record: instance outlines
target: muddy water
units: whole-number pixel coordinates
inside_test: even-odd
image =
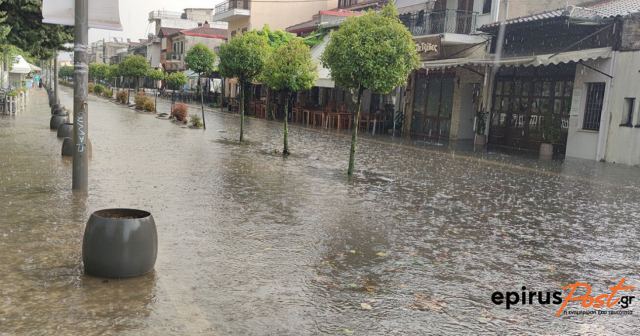
[[[544,163],[497,154],[473,154],[429,148],[416,148],[376,138],[360,142],[357,175],[351,182],[345,178],[348,136],[292,126],[290,139],[293,155],[285,161],[273,151],[280,148],[280,124],[250,119],[247,123],[248,144],[237,145],[238,118],[223,113],[207,113],[207,131],[189,129],[91,97],[89,124],[94,153],[90,163],[90,193],[85,197],[70,193],[71,163],[59,157],[61,142],[48,128],[49,113],[43,91],[33,91],[30,109],[22,115],[0,118],[0,335],[319,335],[379,335],[478,334],[499,331],[512,334],[628,334],[637,329],[637,316],[554,317],[557,306],[524,305],[507,310],[490,302],[493,291],[517,291],[524,285],[533,290],[554,290],[578,280],[592,283],[599,293],[625,275],[637,287],[639,269],[640,173],[638,169],[583,161]],[[152,212],[159,228],[159,254],[155,273],[136,279],[107,281],[82,275],[81,243],[84,224],[92,211],[108,207],[136,207]],[[71,92],[64,89],[61,100],[71,107]]]

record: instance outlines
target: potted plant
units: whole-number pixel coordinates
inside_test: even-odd
[[[487,142],[487,138],[485,133],[486,129],[486,119],[488,112],[481,109],[476,112],[476,131],[474,141],[474,145],[484,146]]]
[[[551,116],[544,118],[543,128],[543,132],[542,136],[543,140],[540,146],[539,157],[543,160],[550,160],[553,158],[554,148],[554,144],[559,143],[561,135],[559,120]]]

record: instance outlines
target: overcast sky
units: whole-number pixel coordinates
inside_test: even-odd
[[[224,0],[142,0],[120,0],[120,16],[123,27],[123,31],[111,31],[95,29],[90,29],[89,40],[92,42],[105,38],[114,37],[119,37],[130,38],[135,41],[142,38],[146,38],[149,32],[153,32],[153,25],[148,22],[148,12],[155,10],[163,10],[181,11],[185,8],[214,8],[216,5]]]

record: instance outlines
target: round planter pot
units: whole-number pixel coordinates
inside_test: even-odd
[[[64,156],[72,157],[73,156],[74,148],[73,139],[70,137],[65,137],[63,140],[61,155]]]
[[[54,105],[54,107],[52,107],[51,112],[52,115],[59,115],[63,116],[68,115],[68,112],[60,105]]]
[[[63,138],[63,141],[61,153],[62,156],[71,157],[72,157],[75,150],[75,146],[74,145],[72,136],[68,137]],[[93,157],[92,156],[92,145],[90,140],[87,140],[86,144],[86,148],[89,158]]]
[[[553,144],[547,143],[541,143],[540,147],[539,156],[541,160],[551,160],[553,157]]]
[[[59,138],[72,138],[73,136],[73,123],[64,123],[58,127],[57,136]]]
[[[85,274],[99,277],[114,278],[123,278],[143,275],[153,270],[157,255],[157,233],[154,219],[150,213],[142,210],[128,209],[105,209],[93,213],[87,223],[84,234],[82,251]]]
[[[57,130],[59,126],[65,123],[67,123],[70,121],[69,120],[68,116],[53,115],[50,120],[50,129],[53,130]]]
[[[482,146],[486,145],[487,141],[486,140],[486,135],[482,134],[475,134],[474,143],[474,145]]]

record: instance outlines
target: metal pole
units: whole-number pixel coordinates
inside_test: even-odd
[[[54,94],[55,100],[54,104],[59,104],[58,87],[58,54],[56,50],[54,53],[54,75],[53,73],[54,81]]]
[[[75,150],[73,154],[73,164],[72,185],[73,191],[87,192],[88,188],[88,156],[86,144],[88,140],[88,108],[87,104],[88,88],[88,62],[87,58],[88,38],[88,0],[75,0],[75,22],[74,31],[75,35],[74,52],[74,100],[73,109],[74,131],[74,138]]]

